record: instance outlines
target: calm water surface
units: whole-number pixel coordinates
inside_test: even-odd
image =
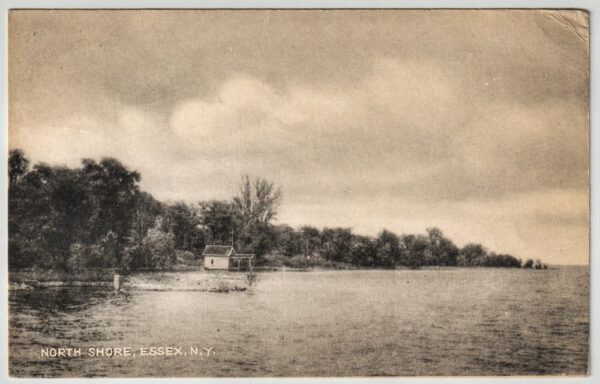
[[[583,374],[587,373],[589,320],[589,269],[585,267],[565,267],[551,270],[464,269],[437,270],[276,272],[259,274],[257,283],[250,291],[225,293],[133,290],[117,293],[104,289],[53,289],[10,292],[10,372],[16,376],[352,376],[385,375],[474,375]],[[137,349],[153,346],[214,348],[211,356],[141,357]],[[138,355],[131,357],[97,358],[85,356],[88,347],[131,347]],[[53,359],[40,356],[41,347],[81,347],[83,357]],[[184,279],[195,278],[188,273]]]

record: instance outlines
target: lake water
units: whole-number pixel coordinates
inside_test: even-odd
[[[9,295],[10,321],[9,371],[15,376],[198,376],[353,376],[386,375],[475,375],[587,374],[589,311],[589,267],[562,267],[550,270],[473,269],[280,272],[259,273],[257,283],[245,292],[215,293],[188,291],[153,291],[131,290],[118,293],[105,289],[51,289],[28,291],[11,291]],[[86,352],[91,348],[131,347],[135,357],[89,357]],[[41,357],[41,349],[50,347],[77,347],[82,349],[82,357],[62,358]],[[140,356],[140,347],[178,346],[186,355],[160,357]],[[201,273],[182,273],[185,279],[201,278]],[[196,347],[203,353],[196,356],[191,348]],[[203,348],[212,349],[207,357]]]

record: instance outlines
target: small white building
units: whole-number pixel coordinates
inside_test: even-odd
[[[207,245],[203,251],[204,263],[205,269],[216,270],[238,270],[247,268],[252,270],[252,261],[254,258],[254,254],[236,254],[235,250],[233,246],[213,245]]]

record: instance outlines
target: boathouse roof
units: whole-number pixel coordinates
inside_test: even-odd
[[[211,256],[219,256],[228,257],[236,253],[232,246],[214,245],[207,245],[204,250],[203,253],[204,256],[210,255]]]

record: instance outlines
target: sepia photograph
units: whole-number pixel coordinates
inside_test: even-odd
[[[10,378],[356,377],[539,376],[589,376],[590,324],[590,62],[589,11],[575,9],[13,9],[8,12],[8,223],[8,338],[5,343]]]

